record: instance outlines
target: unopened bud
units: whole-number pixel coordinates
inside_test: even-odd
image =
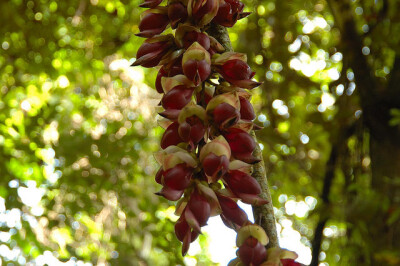
[[[175,29],[178,25],[180,23],[184,23],[187,19],[188,16],[187,9],[181,2],[173,2],[168,5],[168,16],[170,20],[172,30],[173,29]]]
[[[219,0],[189,0],[188,5],[188,10],[189,16],[191,16],[197,25],[201,27],[211,22],[213,18],[214,18],[218,11],[219,4]]]
[[[141,20],[139,24],[139,27],[140,33],[136,34],[138,36],[147,38],[152,37],[161,33],[165,30],[169,23],[169,17],[168,19],[167,9],[164,7],[158,7],[154,9],[152,9],[146,10],[146,11],[142,13]]]
[[[256,238],[250,237],[249,236],[239,248],[238,253],[238,255],[240,259],[244,264],[245,265],[259,265],[266,259],[267,253],[266,249]]]
[[[148,68],[156,66],[159,64],[163,57],[167,55],[170,51],[172,45],[173,35],[163,35],[165,36],[160,36],[148,39],[147,39],[137,51],[136,60],[132,65],[133,66],[141,65]]]
[[[221,0],[220,3],[219,7],[218,12],[213,21],[225,27],[232,27],[237,21],[238,20],[245,17],[251,14],[247,12],[243,12],[244,7],[243,3],[237,0]]]
[[[249,204],[256,205],[261,205],[269,203],[258,195],[261,193],[261,188],[258,182],[251,176],[245,173],[238,170],[230,170],[223,178],[226,183],[228,188],[244,202]]]
[[[187,50],[183,55],[182,64],[183,71],[187,78],[193,82],[197,86],[202,82],[207,79],[211,72],[211,62],[209,53],[197,42],[194,42]]]
[[[234,157],[247,163],[253,164],[258,162],[261,160],[254,157],[252,154],[257,145],[252,137],[245,131],[241,129],[237,128],[229,128],[224,135],[230,146]]]
[[[191,100],[193,92],[193,88],[188,88],[184,85],[180,85],[175,87],[166,93],[163,97],[161,101],[161,105],[166,109],[174,109],[179,110],[186,106]]]

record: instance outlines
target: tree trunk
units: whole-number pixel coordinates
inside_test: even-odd
[[[372,244],[372,248],[375,252],[375,256],[371,261],[375,261],[374,265],[385,263],[389,263],[391,259],[384,256],[383,252],[392,251],[397,258],[396,265],[400,264],[400,213],[400,147],[399,143],[400,139],[400,134],[390,134],[394,129],[386,126],[387,134],[378,136],[372,135],[373,129],[370,129],[371,133],[370,140],[370,150],[372,177],[372,187],[378,196],[377,200],[381,202],[380,217],[375,217],[373,224],[370,225],[370,233],[369,237]],[[393,263],[388,265],[394,265]]]
[[[364,193],[359,193],[358,197],[365,202],[363,212],[360,217],[355,217],[354,221],[364,222],[369,230],[363,234],[364,243],[363,247],[369,251],[362,254],[355,254],[357,265],[400,265],[400,149],[400,127],[388,124],[391,118],[390,112],[392,108],[400,109],[400,59],[397,55],[388,83],[377,79],[372,68],[368,63],[367,58],[362,52],[363,45],[363,38],[357,30],[357,25],[354,18],[354,12],[349,0],[328,0],[337,25],[341,31],[342,39],[342,54],[349,60],[349,64],[354,73],[363,114],[363,121],[369,135],[369,149],[371,168],[371,189],[373,193],[372,198]]]

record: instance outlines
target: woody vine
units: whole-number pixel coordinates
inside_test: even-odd
[[[250,90],[261,84],[253,79],[255,74],[248,65],[246,55],[230,51],[218,41],[222,36],[212,36],[206,32],[212,32],[211,27],[231,27],[240,19],[249,15],[244,9],[244,4],[236,0],[169,0],[166,6],[160,6],[164,0],[147,0],[139,6],[148,8],[142,15],[137,36],[147,38],[139,49],[133,66],[158,67],[159,71],[156,80],[155,87],[158,92],[163,94],[160,104],[160,125],[166,128],[161,140],[161,151],[156,154],[156,159],[161,166],[154,179],[163,187],[157,194],[171,201],[176,201],[176,215],[180,216],[175,225],[176,236],[183,243],[182,256],[186,254],[191,243],[197,238],[210,216],[219,215],[226,226],[237,232],[238,257],[232,260],[228,265],[301,265],[294,261],[296,254],[276,246],[266,249],[269,239],[262,227],[249,221],[247,215],[237,204],[238,200],[254,206],[263,206],[269,202],[260,196],[262,189],[260,185],[251,175],[254,165],[261,160],[253,155],[257,145],[250,131],[261,129],[253,122],[256,116],[250,101],[251,95]],[[173,30],[173,34],[161,35],[169,25]]]

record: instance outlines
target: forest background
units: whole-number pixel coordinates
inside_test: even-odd
[[[209,244],[213,235],[199,237],[199,248],[184,260],[180,254],[180,244],[173,233],[174,206],[153,194],[160,189],[153,179],[158,167],[152,154],[158,150],[162,129],[157,126],[155,108],[161,98],[153,88],[156,70],[130,67],[142,40],[133,34],[138,33],[139,1],[107,0],[33,1],[11,0],[0,3],[0,258],[4,265],[23,265],[30,261],[39,264],[66,261],[76,265],[109,263],[113,265],[213,265]],[[400,265],[400,78],[400,2],[393,0],[319,0],[305,1],[245,0],[246,8],[253,15],[239,21],[229,34],[235,50],[247,54],[250,64],[262,86],[254,90],[252,101],[258,115],[257,122],[265,128],[257,133],[263,153],[282,245],[301,253],[303,263],[331,265]]]

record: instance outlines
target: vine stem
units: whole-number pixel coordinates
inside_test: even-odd
[[[269,242],[266,248],[279,247],[278,234],[277,235],[276,225],[272,201],[267,179],[264,161],[263,160],[262,152],[256,138],[254,131],[252,131],[251,135],[257,143],[256,148],[253,155],[261,161],[253,166],[253,171],[252,175],[257,181],[260,185],[262,190],[260,197],[267,200],[270,203],[260,206],[252,206],[253,210],[254,217],[254,221],[264,229],[269,238]],[[233,51],[233,50],[227,30],[225,27],[212,23],[207,30],[208,34],[218,40],[225,49],[227,51]]]

